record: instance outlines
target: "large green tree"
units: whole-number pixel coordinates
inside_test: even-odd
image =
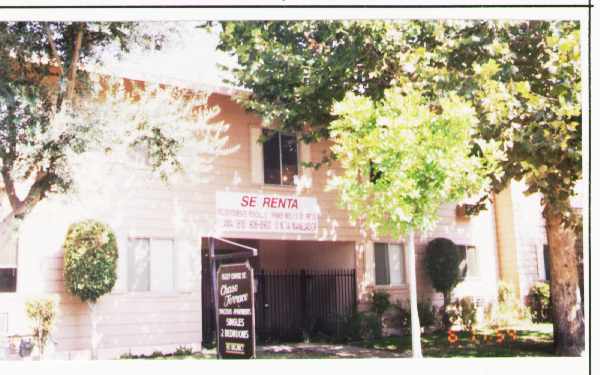
[[[555,346],[558,354],[579,355],[584,348],[584,324],[578,284],[574,229],[577,222],[569,204],[576,183],[582,179],[580,43],[578,22],[566,21],[412,21],[394,22],[372,21],[322,21],[278,22],[222,22],[219,48],[237,56],[238,67],[232,68],[234,83],[253,91],[241,100],[246,108],[271,120],[283,130],[301,132],[306,142],[329,137],[329,123],[336,118],[332,103],[342,100],[348,91],[378,100],[389,87],[411,85],[431,99],[443,97],[449,90],[471,103],[478,118],[476,138],[499,141],[503,156],[498,158],[504,173],[491,175],[490,193],[501,191],[513,179],[526,180],[529,193],[541,192],[550,249]],[[472,153],[480,153],[479,145],[472,143]]]
[[[5,250],[16,236],[19,224],[38,203],[50,194],[68,192],[73,186],[73,156],[92,150],[114,148],[113,143],[120,141],[145,152],[152,168],[164,174],[165,166],[180,167],[178,151],[182,148],[181,138],[189,138],[190,127],[178,132],[172,131],[175,125],[190,125],[190,114],[203,112],[192,106],[207,103],[179,90],[154,87],[143,90],[127,89],[119,80],[104,79],[104,87],[98,81],[98,75],[88,73],[86,67],[102,63],[103,52],[122,54],[134,48],[159,49],[166,41],[164,27],[157,32],[152,24],[137,23],[27,22],[0,23],[0,175],[0,249]],[[210,134],[221,135],[222,130]],[[186,97],[185,103],[177,100]]]

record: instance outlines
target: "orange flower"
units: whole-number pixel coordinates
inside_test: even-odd
[[[448,341],[450,344],[454,344],[458,341],[458,337],[454,331],[450,330],[448,332]]]

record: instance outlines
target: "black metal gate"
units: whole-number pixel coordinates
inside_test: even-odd
[[[256,285],[256,331],[258,342],[281,341],[301,341],[304,334],[314,335],[318,333],[330,336],[339,332],[343,318],[351,314],[356,305],[356,275],[354,270],[337,269],[324,271],[303,270],[299,271],[259,271],[255,273]],[[214,346],[216,327],[209,272],[203,272],[202,283],[203,335],[203,346]]]

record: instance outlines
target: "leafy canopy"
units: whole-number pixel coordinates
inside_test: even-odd
[[[219,48],[237,56],[238,67],[231,68],[235,84],[250,89],[253,93],[241,99],[247,108],[274,122],[284,130],[302,132],[305,142],[329,136],[329,123],[338,116],[332,112],[334,103],[343,99],[348,91],[379,101],[387,88],[409,84],[421,90],[423,96],[435,100],[452,91],[473,107],[478,120],[475,137],[500,142],[499,160],[505,173],[489,175],[492,181],[491,190],[501,191],[510,179],[525,179],[531,192],[542,192],[546,204],[568,221],[573,219],[568,207],[576,182],[582,178],[581,141],[581,96],[579,23],[572,21],[463,21],[457,20],[411,21],[312,21],[222,22]]]
[[[459,200],[482,191],[487,181],[486,175],[495,165],[493,157],[494,145],[479,141],[481,155],[472,154],[469,147],[477,120],[472,107],[453,92],[433,103],[417,90],[406,87],[386,90],[383,100],[376,102],[363,96],[348,94],[345,99],[334,106],[334,114],[339,118],[332,122],[330,129],[333,142],[332,150],[342,166],[342,173],[331,178],[329,188],[339,190],[342,206],[349,210],[352,220],[358,220],[377,233],[390,234],[397,237],[411,230],[427,230],[432,228],[440,205],[446,202]]]

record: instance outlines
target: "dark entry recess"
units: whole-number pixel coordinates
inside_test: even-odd
[[[355,269],[321,271],[310,270],[294,271],[256,271],[255,276],[257,293],[255,298],[257,342],[290,341],[302,341],[305,335],[323,334],[330,336],[339,333],[343,319],[353,312],[356,306],[356,278]],[[211,297],[210,272],[202,272],[203,346],[213,348],[215,341],[215,325],[214,303]]]

